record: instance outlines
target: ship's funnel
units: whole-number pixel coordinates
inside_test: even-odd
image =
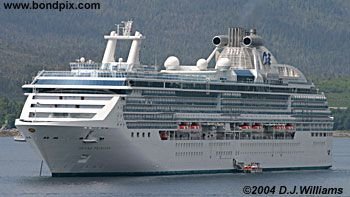
[[[212,41],[214,45],[218,47],[222,47],[227,46],[228,42],[228,36],[226,35],[218,35],[220,36],[215,36]]]
[[[228,31],[228,46],[231,47],[239,47],[241,46],[241,42],[244,34],[244,29],[242,28],[237,27],[235,28],[229,28]]]
[[[106,63],[115,62],[115,52],[117,41],[116,39],[108,39],[107,45],[105,51],[102,62],[104,64]],[[110,34],[110,37],[112,37],[116,36],[116,32],[114,31],[113,30]]]
[[[263,43],[262,38],[259,36],[252,34],[254,35],[247,36],[243,38],[243,45],[246,46],[261,46]]]
[[[139,58],[139,53],[141,46],[141,39],[134,39],[132,42],[127,61],[127,64],[132,65],[136,64],[137,65],[141,64],[140,63]],[[140,32],[136,31],[135,33],[135,37],[142,38],[142,34]]]

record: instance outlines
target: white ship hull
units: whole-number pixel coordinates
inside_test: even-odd
[[[138,175],[194,173],[234,172],[233,160],[247,163],[254,162],[259,162],[264,170],[314,169],[321,168],[329,168],[332,164],[331,153],[327,153],[332,147],[331,137],[310,138],[310,132],[297,132],[294,140],[202,140],[180,141],[160,141],[158,131],[151,132],[150,138],[131,138],[127,129],[119,128],[99,128],[97,134],[105,137],[102,141],[98,139],[96,143],[85,143],[79,138],[86,135],[86,128],[79,126],[42,126],[33,124],[21,126],[19,122],[17,128],[27,136],[31,136],[28,141],[38,149],[54,176],[114,175]],[[33,133],[28,132],[28,128],[33,128],[37,131]],[[50,139],[43,139],[46,135]]]

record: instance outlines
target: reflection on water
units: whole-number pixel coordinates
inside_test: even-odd
[[[43,169],[43,176],[39,178],[39,172],[41,160],[32,150],[27,143],[17,143],[13,142],[12,138],[0,138],[0,196],[87,196],[114,196],[118,195],[139,196],[237,196],[243,196],[242,189],[245,185],[256,186],[286,186],[288,187],[304,185],[309,186],[318,185],[324,187],[340,187],[344,188],[344,194],[341,196],[350,196],[350,138],[336,138],[334,142],[334,162],[332,170],[302,171],[276,172],[266,172],[259,174],[227,174],[205,175],[160,176],[132,177],[95,177],[73,178],[52,178],[46,166]]]

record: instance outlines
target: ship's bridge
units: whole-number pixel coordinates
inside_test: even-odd
[[[23,88],[33,89],[44,88],[50,89],[54,88],[107,89],[129,89],[130,85],[129,80],[133,81],[135,78],[145,80],[157,80],[168,81],[168,80],[213,82],[227,83],[231,82],[236,83],[255,83],[266,84],[266,83],[287,85],[289,83],[306,84],[307,81],[303,74],[296,68],[292,66],[283,64],[278,64],[274,56],[263,44],[262,38],[256,34],[256,30],[245,31],[243,28],[229,28],[227,35],[223,35],[215,36],[212,41],[215,47],[211,54],[206,59],[202,58],[197,61],[196,65],[181,65],[180,61],[177,57],[173,56],[168,57],[164,64],[165,70],[160,70],[158,65],[144,65],[139,62],[139,52],[141,48],[141,40],[145,38],[140,32],[135,32],[135,36],[131,34],[131,27],[132,21],[127,21],[124,25],[121,32],[119,25],[117,31],[112,31],[111,34],[104,38],[108,40],[105,52],[101,63],[96,63],[91,60],[86,60],[83,57],[70,64],[71,71],[42,71],[36,76],[31,84],[24,85]],[[132,40],[132,42],[127,60],[125,61],[121,58],[116,59],[116,41]],[[210,63],[215,60],[214,64]]]

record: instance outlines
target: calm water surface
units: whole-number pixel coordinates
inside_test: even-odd
[[[242,193],[243,187],[247,185],[254,186],[280,186],[293,187],[294,185],[301,186],[343,187],[345,193],[337,196],[350,196],[350,138],[336,138],[334,141],[334,161],[332,170],[300,171],[278,172],[266,172],[259,174],[227,174],[205,175],[165,176],[131,177],[116,177],[52,178],[46,166],[44,166],[42,177],[39,177],[39,172],[41,160],[27,143],[21,143],[15,142],[10,138],[0,138],[0,196],[91,196],[195,196],[249,196]]]

